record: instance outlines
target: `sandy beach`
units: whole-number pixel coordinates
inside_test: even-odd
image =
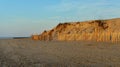
[[[100,43],[94,42],[79,42],[75,41],[71,42],[67,41],[68,42],[62,41],[36,41],[28,39],[1,39],[0,42],[0,67],[119,67],[120,65],[120,47],[120,43],[108,43],[98,42]]]

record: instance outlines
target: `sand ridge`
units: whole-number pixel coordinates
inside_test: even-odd
[[[59,40],[57,41],[64,40],[62,41],[69,40],[67,41],[71,40],[72,41],[77,40],[81,41],[79,40],[89,40],[93,41],[91,40],[104,41],[109,41],[113,42],[120,41],[120,18],[115,18],[117,19],[100,20],[95,20],[80,22],[73,22],[61,23],[57,25],[57,26],[50,30],[46,31],[45,31],[39,35],[34,35],[31,37],[35,40]]]

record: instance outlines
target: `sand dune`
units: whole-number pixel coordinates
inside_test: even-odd
[[[120,47],[120,43],[114,43],[96,42],[76,42],[70,41],[72,42],[58,41],[35,41],[28,39],[3,39],[5,40],[0,40],[0,67],[86,67],[84,66],[93,67],[113,67],[111,66],[119,67],[120,65]]]
[[[115,18],[117,19],[100,20],[94,20],[81,22],[77,22],[61,23],[57,25],[57,26],[50,30],[46,31],[45,31],[39,35],[34,35],[31,37],[35,40],[50,40],[65,41],[77,41],[86,40],[97,41],[101,42],[102,41],[106,42],[107,41],[116,42],[120,41],[120,18]]]

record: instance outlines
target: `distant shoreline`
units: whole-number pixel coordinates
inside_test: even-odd
[[[31,37],[13,37],[13,39],[24,39],[29,38]]]
[[[31,37],[0,37],[0,39],[24,39],[29,38]]]

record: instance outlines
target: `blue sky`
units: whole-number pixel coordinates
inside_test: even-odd
[[[119,6],[120,0],[0,0],[0,37],[5,37],[22,36],[29,36],[32,34],[39,34],[44,30],[48,30],[52,28],[58,24],[58,23],[63,22],[81,21],[97,19],[102,19],[119,18],[120,16],[120,4]]]

